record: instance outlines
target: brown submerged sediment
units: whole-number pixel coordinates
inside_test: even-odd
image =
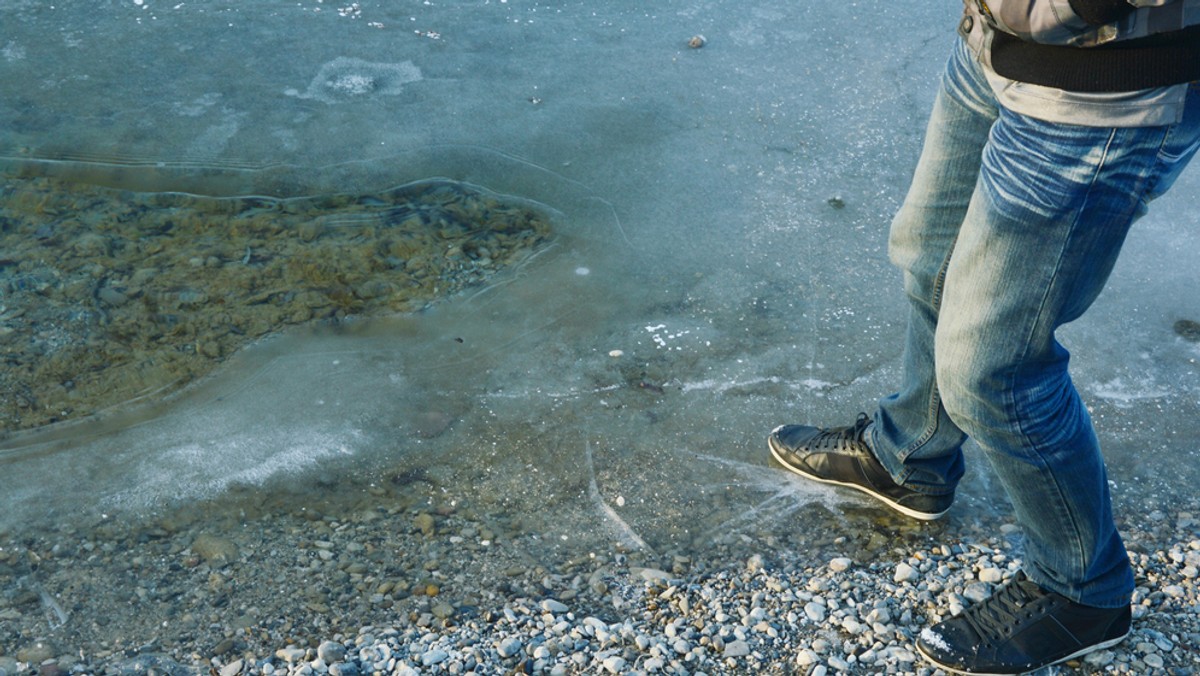
[[[243,345],[291,325],[384,313],[411,312],[482,281],[523,260],[552,237],[550,218],[533,206],[450,181],[421,182],[374,194],[342,194],[286,199],[263,197],[216,198],[174,193],[136,193],[38,178],[0,181],[0,363],[0,428],[13,431],[84,417],[153,392],[176,389],[208,373]]]

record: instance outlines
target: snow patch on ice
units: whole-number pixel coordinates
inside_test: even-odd
[[[1139,401],[1162,398],[1171,394],[1168,390],[1157,386],[1149,381],[1134,383],[1128,383],[1123,379],[1118,377],[1111,380],[1093,385],[1090,389],[1095,396],[1113,403],[1120,408],[1130,406]]]
[[[284,93],[304,99],[313,99],[332,104],[356,100],[379,95],[395,95],[401,93],[406,85],[423,79],[420,69],[410,61],[395,63],[370,62],[355,58],[338,57],[322,66],[303,93],[291,88]]]

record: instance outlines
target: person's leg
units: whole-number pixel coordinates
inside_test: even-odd
[[[905,290],[909,301],[909,315],[903,361],[903,378],[898,392],[880,401],[868,439],[878,459],[896,481],[908,488],[934,495],[951,495],[963,472],[961,447],[966,435],[950,420],[942,406],[934,371],[934,339],[945,281],[945,273],[977,183],[983,149],[999,112],[993,94],[974,55],[960,39],[943,75],[942,85],[931,115],[922,153],[906,198],[893,220],[889,242],[889,257],[903,273]]]
[[[950,419],[984,449],[1008,493],[1026,537],[1025,570],[1033,582],[1080,604],[1110,608],[1128,605],[1134,582],[1127,556],[1113,523],[1105,468],[1089,416],[1067,373],[1068,352],[1055,339],[1056,328],[1079,317],[1101,292],[1132,222],[1145,212],[1148,200],[1167,190],[1200,143],[1200,97],[1192,96],[1184,123],[1168,127],[1110,129],[1051,124],[1003,110],[985,151],[981,178],[946,272],[945,291],[935,338],[937,386]]]
[[[786,468],[807,478],[861,490],[906,516],[924,520],[940,519],[950,507],[956,483],[963,473],[961,447],[966,436],[949,420],[940,402],[934,372],[934,338],[946,267],[977,182],[983,148],[997,113],[995,101],[975,58],[960,39],[947,65],[927,128],[924,146],[909,192],[892,225],[889,254],[902,271],[910,303],[910,314],[904,358],[904,377],[899,393],[881,401],[873,422],[864,414],[854,426],[821,428],[804,425],[783,425],[772,431],[767,441],[773,457]]]

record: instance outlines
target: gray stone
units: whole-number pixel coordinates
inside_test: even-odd
[[[725,645],[723,656],[728,658],[733,656],[733,658],[747,656],[750,652],[750,646],[746,641],[740,640],[735,640]]]
[[[991,593],[991,588],[987,583],[979,582],[974,582],[967,585],[964,589],[962,594],[963,598],[973,603],[980,603],[990,597]]]
[[[276,651],[276,657],[284,660],[289,663],[294,663],[304,660],[306,652],[304,649],[293,646],[289,646]]]
[[[55,656],[55,650],[53,646],[45,642],[38,642],[18,649],[15,654],[17,661],[32,664],[38,664]]]
[[[603,661],[604,668],[611,674],[619,674],[624,672],[627,666],[627,661],[623,658],[619,656],[610,656]]]
[[[519,653],[522,648],[522,642],[515,638],[510,637],[501,640],[498,645],[497,648],[498,653],[503,657],[510,657]]]
[[[238,550],[236,544],[227,539],[207,534],[200,534],[193,542],[191,546],[192,551],[203,559],[211,566],[218,568],[223,567],[235,561],[238,557]]]
[[[235,676],[241,673],[244,666],[243,660],[238,659],[222,667],[219,672],[221,676]]]
[[[329,666],[329,673],[333,676],[360,676],[360,670],[356,664],[344,662],[339,662]]]
[[[318,657],[328,665],[343,661],[346,655],[346,649],[342,644],[332,641],[325,641],[318,646],[317,653]]]
[[[846,557],[838,557],[831,560],[829,564],[830,569],[836,572],[842,572],[850,568],[852,564],[852,560]]]
[[[826,609],[824,605],[814,601],[806,604],[804,608],[804,611],[808,618],[814,622],[824,622],[826,615]]]
[[[431,666],[442,662],[449,658],[449,655],[446,651],[438,649],[434,649],[426,652],[421,656],[421,661],[423,666]]]
[[[540,605],[543,610],[551,613],[558,614],[566,613],[569,609],[569,607],[559,601],[552,599],[544,599]]]

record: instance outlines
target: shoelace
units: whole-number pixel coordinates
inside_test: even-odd
[[[989,598],[979,604],[966,609],[963,613],[964,618],[987,643],[992,644],[1008,636],[1022,614],[1029,614],[1038,600],[1048,595],[1022,574],[1015,578],[1001,587]]]
[[[834,428],[822,431],[809,443],[809,447],[815,449],[840,449],[849,443],[859,442],[866,427],[871,424],[871,419],[864,413],[860,413],[854,426]]]

